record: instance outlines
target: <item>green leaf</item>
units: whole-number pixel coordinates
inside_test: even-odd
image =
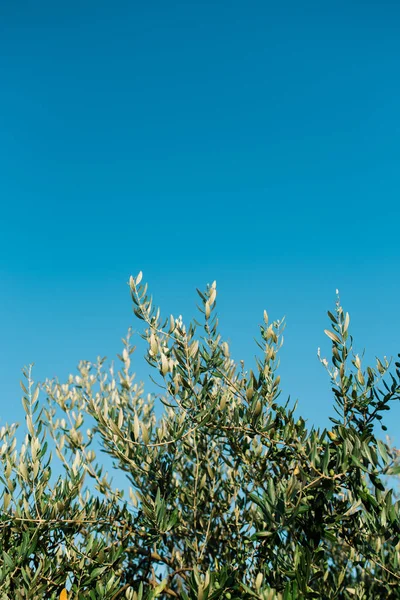
[[[334,343],[339,344],[341,343],[340,340],[337,335],[332,332],[328,330],[324,330],[324,332]]]
[[[377,446],[379,454],[383,460],[385,464],[388,464],[390,461],[390,459],[387,452],[385,444],[380,440],[378,438],[377,442]]]

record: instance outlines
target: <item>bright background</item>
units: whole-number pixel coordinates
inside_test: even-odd
[[[265,307],[272,318],[288,318],[281,369],[284,394],[300,401],[299,412],[317,425],[326,425],[332,402],[329,380],[316,356],[318,346],[328,356],[331,346],[323,331],[329,324],[325,310],[334,308],[336,287],[350,316],[357,352],[367,348],[367,357],[400,353],[399,273],[400,45],[400,3],[393,1],[283,2],[219,0],[196,2],[75,0],[67,2],[1,0],[0,7],[0,189],[1,201],[0,244],[0,340],[1,422],[22,419],[19,382],[22,366],[35,361],[35,378],[66,377],[81,359],[95,359],[98,354],[114,358],[129,325],[136,326],[126,280],[141,269],[164,315],[196,316],[196,288],[217,279],[222,332],[231,345],[235,358],[251,361],[256,349],[254,340]],[[389,432],[395,437],[400,420],[399,406],[388,417]],[[147,365],[138,353],[135,366],[139,377],[148,381]]]

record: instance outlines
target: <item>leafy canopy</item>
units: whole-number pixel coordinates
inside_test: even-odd
[[[37,387],[32,380],[31,366],[24,371],[23,402],[26,415],[26,435],[20,441],[15,423],[0,428],[1,483],[0,550],[0,587],[2,598],[59,598],[68,588],[68,598],[151,600],[155,599],[204,600],[229,599],[291,600],[304,598],[349,599],[399,598],[399,505],[387,479],[400,473],[397,451],[376,435],[384,415],[400,394],[400,362],[391,373],[389,361],[377,359],[375,367],[364,367],[359,356],[353,353],[348,318],[338,299],[327,335],[332,343],[332,360],[320,359],[331,381],[334,413],[331,430],[320,431],[294,415],[295,408],[280,400],[280,378],[277,372],[284,321],[270,322],[266,311],[260,328],[259,353],[254,371],[234,362],[228,345],[219,333],[216,309],[216,283],[199,293],[201,320],[185,325],[180,317],[162,320],[140,275],[129,282],[136,317],[143,323],[142,334],[147,343],[146,359],[153,369],[161,394],[146,395],[131,370],[132,347],[130,330],[124,340],[118,370],[99,357],[96,362],[80,362],[77,374],[63,383],[52,379]],[[127,486],[118,490],[104,468],[99,449],[110,456],[115,469],[126,476]],[[158,419],[155,409],[161,401],[164,411]],[[57,475],[54,453],[63,467]],[[47,402],[38,400],[41,388]]]

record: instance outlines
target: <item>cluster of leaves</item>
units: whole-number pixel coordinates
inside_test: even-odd
[[[39,387],[33,384],[30,368],[25,373],[23,402],[26,415],[26,437],[18,446],[16,425],[0,429],[1,491],[0,540],[0,590],[3,598],[57,598],[66,584],[70,598],[149,600],[155,599],[206,600],[228,599],[291,600],[304,598],[349,599],[399,598],[400,525],[399,504],[386,481],[399,472],[398,452],[375,433],[391,401],[400,397],[400,363],[395,363],[394,375],[386,359],[364,369],[358,355],[353,355],[348,316],[337,301],[335,314],[328,313],[333,327],[326,332],[332,343],[332,364],[321,358],[331,380],[336,413],[329,431],[308,427],[304,419],[295,417],[295,408],[280,402],[280,378],[277,372],[284,322],[270,322],[266,311],[260,328],[259,355],[254,372],[234,363],[218,329],[215,282],[200,294],[202,323],[192,322],[187,328],[181,318],[162,321],[140,276],[129,280],[135,314],[144,324],[142,336],[147,341],[147,361],[153,367],[162,390],[159,396],[146,395],[131,370],[131,333],[124,339],[119,371],[105,367],[105,359],[79,363],[77,374],[64,383],[50,379],[42,385],[47,401],[39,405]],[[97,455],[99,447],[109,455],[116,470],[127,478],[125,489],[116,489]],[[55,472],[54,452],[63,466],[61,475]],[[165,407],[157,418],[157,402]]]

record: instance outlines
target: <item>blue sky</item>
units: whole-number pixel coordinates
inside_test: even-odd
[[[299,412],[317,425],[326,425],[332,402],[329,381],[315,355],[319,345],[326,356],[331,348],[322,330],[329,325],[325,310],[334,308],[336,287],[349,314],[358,352],[365,347],[369,358],[400,353],[399,279],[400,39],[400,9],[397,2],[284,2],[215,0],[211,2],[91,2],[36,2],[3,0],[0,7],[0,189],[2,212],[0,223],[0,378],[2,382],[1,421],[21,419],[19,378],[24,365],[35,361],[35,377],[67,376],[81,359],[93,359],[100,354],[114,358],[129,325],[136,327],[126,281],[141,269],[164,313],[195,315],[196,288],[217,279],[222,332],[231,343],[235,358],[251,360],[257,348],[253,341],[265,307],[274,319],[286,315],[287,323],[281,370],[284,393],[300,400]],[[395,436],[400,417],[398,406],[389,417],[389,432]],[[138,353],[135,366],[139,377],[147,378],[147,367]]]

